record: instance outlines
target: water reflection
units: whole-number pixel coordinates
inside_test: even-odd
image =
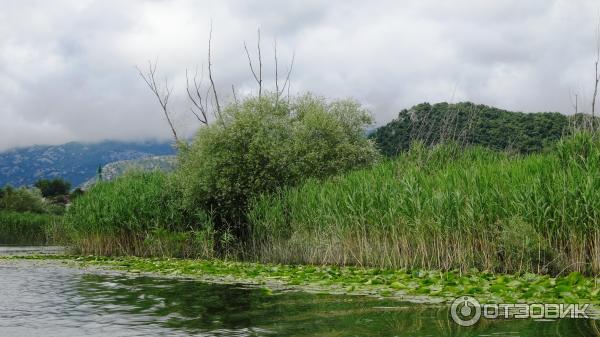
[[[341,296],[295,292],[277,292],[272,294],[264,290],[240,285],[215,285],[192,280],[126,276],[118,274],[108,274],[65,267],[42,261],[0,261],[0,336],[240,336],[516,336],[600,336],[597,321],[587,320],[565,320],[550,322],[540,322],[529,320],[508,320],[484,321],[472,328],[462,328],[450,321],[447,307],[401,303],[394,301],[356,296]]]
[[[0,256],[28,255],[35,255],[58,254],[64,254],[69,250],[65,247],[61,246],[20,246],[16,245],[12,246],[8,245],[0,245]]]
[[[96,275],[82,276],[78,289],[83,296],[104,312],[114,314],[150,316],[164,327],[195,333],[221,331],[243,331],[256,334],[271,334],[295,336],[313,335],[324,336],[376,336],[380,335],[419,336],[599,336],[597,321],[575,320],[548,321],[516,320],[483,321],[476,327],[462,328],[449,321],[447,306],[420,305],[356,296],[344,296],[290,292],[270,294],[264,290],[237,285],[217,285],[188,280]]]

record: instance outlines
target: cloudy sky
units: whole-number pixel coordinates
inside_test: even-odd
[[[556,111],[572,113],[571,93],[579,93],[581,110],[590,107],[593,85],[596,30],[600,6],[598,0],[508,0],[322,1],[300,0],[295,1],[89,0],[0,0],[0,150],[17,146],[109,139],[132,140],[169,137],[169,130],[157,104],[137,74],[136,65],[144,66],[149,59],[157,60],[160,78],[168,77],[174,89],[173,103],[176,124],[181,133],[191,132],[198,126],[190,117],[185,99],[185,69],[206,68],[207,42],[211,19],[213,23],[213,69],[218,88],[225,100],[231,98],[231,84],[242,95],[256,90],[242,45],[247,40],[252,54],[256,38],[256,28],[261,28],[266,76],[272,76],[272,44],[277,39],[280,66],[284,72],[294,51],[296,55],[291,88],[292,93],[310,91],[331,98],[353,97],[371,109],[379,125],[388,121],[400,110],[420,102],[459,101],[467,100],[519,111]]]

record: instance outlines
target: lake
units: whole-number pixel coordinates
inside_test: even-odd
[[[450,320],[448,306],[417,304],[361,296],[314,294],[297,291],[271,291],[243,284],[213,284],[191,279],[146,276],[72,267],[53,261],[19,260],[0,260],[0,337],[37,336],[256,336],[570,336],[600,336],[600,325],[597,320],[569,319],[550,321],[520,320],[483,320],[473,327],[460,327]]]

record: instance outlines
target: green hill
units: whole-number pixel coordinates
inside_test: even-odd
[[[484,105],[478,105],[468,102],[454,104],[444,103],[433,104],[423,103],[401,111],[396,119],[378,129],[369,136],[375,141],[381,151],[388,156],[393,156],[408,149],[412,141],[421,141],[428,145],[450,140],[463,144],[479,145],[498,150],[510,150],[521,153],[527,153],[538,152],[548,145],[555,142],[569,130],[574,118],[555,112],[531,113],[513,112]]]

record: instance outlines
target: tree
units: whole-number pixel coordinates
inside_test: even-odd
[[[5,210],[18,212],[22,212],[45,213],[47,210],[40,192],[36,189],[18,188],[13,188],[8,186],[3,189],[2,198],[0,198],[0,210]]]
[[[41,191],[43,197],[46,198],[69,195],[71,188],[71,184],[63,179],[55,178],[57,179],[49,180],[41,179],[37,181],[34,185],[36,187]]]
[[[442,103],[435,104],[423,103],[401,111],[396,119],[378,129],[370,136],[376,143],[378,148],[387,156],[394,156],[409,149],[412,142],[417,141],[430,145],[451,141],[464,145],[479,145],[498,150],[508,150],[526,154],[540,151],[560,138],[570,129],[570,125],[582,119],[580,114],[568,117],[559,113],[529,113],[513,112],[483,105],[478,105],[468,102],[454,104]]]
[[[203,209],[218,215],[215,221],[216,229],[222,232],[231,231],[239,237],[245,237],[245,213],[252,198],[264,193],[271,193],[283,187],[296,185],[308,178],[323,178],[358,167],[364,167],[376,161],[379,155],[372,142],[365,137],[364,128],[372,122],[370,113],[354,101],[346,100],[327,102],[321,98],[309,95],[297,97],[289,101],[279,101],[276,95],[263,92],[261,98],[253,97],[228,105],[223,111],[223,123],[214,123],[200,129],[190,147],[180,153],[180,165],[177,176],[185,205],[190,210]]]

